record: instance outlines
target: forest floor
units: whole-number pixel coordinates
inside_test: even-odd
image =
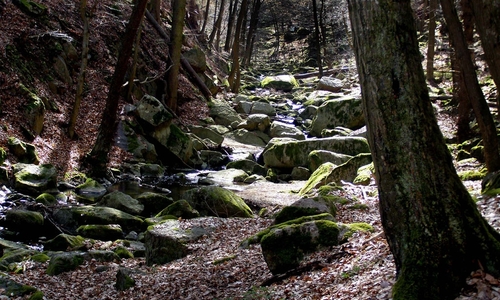
[[[353,209],[349,205],[339,206],[337,220],[344,223],[365,222],[374,226],[374,232],[356,233],[347,243],[322,250],[307,256],[296,272],[280,278],[270,273],[265,262],[259,245],[253,245],[246,249],[240,247],[241,241],[272,224],[272,220],[258,217],[253,219],[227,218],[203,218],[181,221],[184,227],[199,226],[213,229],[212,233],[188,245],[190,252],[188,256],[164,265],[146,266],[144,258],[125,259],[119,262],[107,263],[87,261],[76,270],[51,277],[45,273],[47,263],[26,262],[23,274],[11,275],[15,280],[36,287],[44,292],[46,299],[346,299],[391,299],[391,290],[395,280],[395,267],[392,255],[383,234],[379,216],[377,190],[373,179],[369,186],[356,186],[345,182],[342,193],[346,198],[355,199],[367,209]],[[461,294],[457,299],[500,299],[500,283],[498,279],[480,270],[475,270],[464,284]],[[495,229],[500,230],[500,197],[484,197],[480,195],[480,181],[466,181],[465,185],[472,195],[478,199],[478,208]],[[138,271],[132,275],[136,282],[135,287],[125,291],[117,291],[114,285],[119,267],[126,267]],[[446,133],[453,129],[454,123],[447,113],[439,113],[439,124]],[[112,242],[98,242],[90,246],[94,249],[108,249],[113,247]],[[465,165],[457,165],[457,169],[463,170],[482,167],[478,162]]]

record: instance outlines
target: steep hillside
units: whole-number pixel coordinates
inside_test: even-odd
[[[16,1],[0,2],[0,147],[6,147],[7,138],[13,136],[34,144],[37,148],[42,163],[49,162],[56,165],[61,174],[68,170],[77,169],[81,159],[91,148],[96,137],[107,95],[109,85],[120,46],[120,38],[124,32],[132,7],[128,1],[88,1],[90,41],[90,48],[83,99],[76,128],[77,138],[70,141],[67,134],[67,128],[76,93],[76,82],[80,69],[83,23],[79,13],[79,2],[71,1],[51,0],[49,1]],[[149,23],[145,20],[141,37],[136,79],[130,102],[137,101],[146,93],[154,95],[164,82],[163,78],[166,68],[166,61],[168,54],[167,42],[161,38]],[[180,75],[178,122],[185,124],[193,123],[207,112],[206,102],[185,76]],[[42,99],[45,108],[43,128],[38,135],[27,110],[32,98]],[[125,154],[115,146],[110,156],[112,164],[122,159]],[[186,33],[185,49],[196,46],[196,42]],[[170,7],[163,7],[163,12],[168,12]],[[11,163],[15,162],[15,158],[8,156]],[[125,96],[128,89],[127,85],[123,90]],[[165,14],[162,20],[169,20]],[[169,28],[166,22],[162,27]],[[212,77],[216,74],[210,71]],[[121,103],[121,109],[125,103]]]

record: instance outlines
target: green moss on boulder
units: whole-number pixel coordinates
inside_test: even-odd
[[[191,206],[188,201],[187,201],[183,199],[180,200],[175,202],[164,209],[159,213],[155,216],[157,217],[168,216],[174,216],[178,218],[187,219],[195,218],[200,216],[199,212],[191,207]]]
[[[48,266],[46,272],[49,275],[57,275],[65,272],[74,270],[84,262],[84,252],[77,252],[73,251],[71,252],[55,253],[51,258]]]
[[[114,224],[107,225],[83,225],[77,228],[77,233],[84,237],[94,239],[106,241],[113,241],[118,239],[123,238],[124,235],[120,225]]]
[[[206,216],[231,217],[240,217],[249,218],[253,217],[253,212],[243,200],[243,199],[230,190],[215,186],[203,186],[186,191],[184,195],[185,198],[193,208],[200,212],[201,215]]]
[[[85,239],[80,236],[75,236],[63,233],[58,235],[52,239],[45,242],[44,245],[44,249],[52,251],[56,251],[79,250],[85,247]]]

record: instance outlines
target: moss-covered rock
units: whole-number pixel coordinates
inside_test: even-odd
[[[55,253],[51,256],[46,272],[49,275],[57,275],[65,272],[74,270],[84,262],[84,252],[73,251],[69,252]]]
[[[198,211],[192,208],[188,201],[182,199],[180,200],[175,202],[164,209],[159,213],[155,216],[157,217],[168,216],[174,216],[178,218],[187,219],[199,217],[200,215]]]
[[[321,164],[328,162],[332,163],[336,165],[340,165],[346,162],[354,156],[323,150],[314,150],[309,153],[308,159],[309,163],[309,168],[313,173]]]
[[[358,168],[356,176],[353,181],[354,184],[363,185],[369,185],[372,177],[375,173],[375,169],[373,163],[370,163],[370,164],[362,166]]]
[[[149,227],[145,235],[145,249],[146,263],[147,265],[160,264],[164,264],[176,259],[181,258],[187,255],[188,249],[185,244],[190,241],[194,241],[203,235],[208,233],[208,231],[202,228],[181,229],[180,224],[178,220],[170,220],[158,225]]]
[[[90,251],[84,253],[84,259],[87,260],[93,260],[101,262],[108,262],[119,261],[121,260],[119,256],[114,252],[109,250],[88,250]]]
[[[122,230],[120,225],[115,224],[103,225],[95,225],[90,224],[86,225],[83,225],[77,228],[77,233],[82,236],[88,238],[106,241],[113,241],[118,239],[123,238],[124,234]]]
[[[273,225],[269,227],[246,239],[240,243],[240,247],[245,248],[252,244],[259,243],[261,242],[262,237],[269,233],[273,229],[283,225],[288,225],[299,224],[312,221],[321,220],[335,221],[334,217],[328,213],[324,213],[310,216],[305,216],[290,220],[279,224]]]
[[[332,129],[339,126],[355,129],[362,127],[365,123],[361,99],[357,99],[350,97],[346,97],[327,101],[320,106],[317,111],[316,117],[313,121],[311,129],[311,134],[317,137],[321,137],[322,130],[327,129]]]
[[[91,178],[87,178],[84,183],[77,186],[76,185],[75,191],[78,195],[86,199],[91,202],[95,201],[101,197],[106,193],[106,188],[101,184],[95,180]]]
[[[2,165],[5,161],[7,157],[7,153],[3,147],[0,147],[0,165]]]
[[[43,193],[41,194],[34,200],[38,203],[40,203],[46,206],[50,206],[54,205],[58,203],[57,199],[51,194],[47,193]]]
[[[222,125],[230,127],[233,123],[240,124],[243,120],[237,112],[231,107],[227,101],[220,99],[213,98],[209,105],[209,110],[210,108],[209,114],[214,120],[216,124]]]
[[[134,258],[134,254],[125,247],[123,246],[119,246],[112,250],[117,256],[124,259],[133,258]]]
[[[370,151],[366,138],[356,137],[331,137],[329,138],[313,139],[309,140],[299,141],[288,139],[276,138],[271,140],[263,151],[264,162],[267,167],[286,168],[292,168],[298,166],[307,167],[309,164],[309,154],[314,150],[322,149],[333,152],[350,155],[357,155],[360,153],[369,153]]]
[[[144,207],[144,211],[143,209],[142,215],[148,217],[156,214],[166,207],[174,202],[172,198],[162,194],[151,192],[145,192],[141,194],[136,198]]]
[[[243,199],[230,190],[215,186],[203,186],[186,191],[184,195],[185,198],[193,208],[200,212],[201,215],[207,216],[230,217],[240,217],[249,218],[253,217],[253,212],[243,200]]]
[[[85,248],[85,239],[80,236],[75,236],[63,233],[58,235],[52,239],[45,242],[44,247],[45,250],[54,251],[69,251],[80,250]]]
[[[479,170],[475,169],[464,171],[462,171],[458,172],[458,175],[462,181],[473,180],[481,180],[485,178],[487,174],[487,169],[485,168]]]
[[[46,108],[43,100],[37,95],[31,91],[22,84],[20,84],[19,87],[21,93],[26,97],[27,101],[25,105],[24,110],[25,117],[34,135],[39,135],[43,128]],[[37,7],[36,5],[31,7]],[[32,163],[31,161],[27,163]]]
[[[21,297],[22,299],[37,300],[43,298],[43,293],[35,288],[30,286],[18,283],[10,279],[8,275],[4,273],[0,273],[0,287],[3,295],[8,295],[8,297],[16,298]]]
[[[347,242],[348,239],[353,236],[354,233],[359,232],[373,232],[374,230],[373,226],[367,223],[352,223],[348,224],[338,224],[339,230],[339,242],[342,243]]]
[[[58,210],[53,214],[54,219],[65,228],[76,233],[76,230],[79,226],[89,224],[100,224],[104,225],[115,224],[119,224],[124,231],[135,231],[139,232],[143,230],[145,226],[145,224],[142,219],[116,209],[105,207],[83,206],[76,207],[65,207]]]
[[[5,218],[3,226],[8,228],[8,229],[16,232],[20,232],[21,234],[26,235],[35,236],[43,231],[44,222],[44,218],[42,214],[38,212],[25,210],[21,209],[10,209],[5,214]]]
[[[57,179],[57,174],[56,170],[54,166],[50,164],[37,165],[31,164],[25,164],[19,163],[14,165],[14,174],[15,186],[16,190],[32,195],[37,196],[47,190],[56,187]]]
[[[249,174],[266,175],[266,168],[260,165],[256,162],[252,160],[246,159],[242,159],[240,160],[236,160],[231,162],[226,165],[226,169],[239,169],[244,171]]]
[[[161,125],[165,123],[170,124],[173,119],[173,116],[158,99],[150,95],[144,95],[139,102],[137,106],[136,112],[139,118],[145,121],[151,125],[155,127]]]
[[[205,139],[211,140],[209,144],[213,144],[215,147],[219,147],[222,143],[224,139],[224,137],[220,134],[214,130],[210,128],[202,126],[196,126],[194,125],[189,127],[191,132],[202,140],[207,140]]]
[[[11,271],[11,265],[17,263],[27,260],[33,255],[40,253],[34,250],[23,248],[16,248],[4,252],[4,254],[0,259],[0,270],[3,271]]]
[[[275,217],[275,224],[279,224],[302,217],[307,216],[319,215],[324,213],[328,213],[335,217],[336,213],[336,209],[335,202],[325,198],[321,197],[314,198],[304,198],[299,200],[295,202],[290,206],[284,207]]]
[[[32,17],[42,16],[46,14],[47,14],[47,7],[44,5],[34,1],[24,0],[20,0],[18,1],[13,1],[14,4],[22,11],[26,14]]]
[[[299,192],[299,194],[304,195],[308,193],[313,189],[326,184],[329,183],[327,180],[332,171],[338,166],[334,164],[329,162],[326,162],[318,167],[313,173],[308,180],[304,186]]]
[[[262,79],[260,83],[261,87],[263,88],[280,90],[285,91],[291,91],[294,87],[298,87],[299,85],[296,79],[291,75],[279,75],[275,76],[268,76]]]
[[[126,194],[119,191],[115,191],[104,196],[102,198],[97,204],[97,206],[101,206],[114,208],[125,212],[134,215],[140,215],[144,209],[144,205],[143,205],[137,200]]]
[[[115,286],[118,291],[122,291],[126,290],[135,286],[135,280],[130,276],[135,272],[132,270],[127,268],[121,267],[120,267],[116,275],[116,282]]]
[[[305,254],[313,252],[320,246],[332,246],[338,244],[338,239],[339,229],[335,222],[324,220],[319,220],[290,225],[280,225],[270,230],[267,234],[262,237],[261,244],[264,258],[270,270],[274,274],[284,273],[289,270],[298,267]]]

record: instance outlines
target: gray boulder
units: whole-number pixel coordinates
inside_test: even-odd
[[[241,101],[237,103],[235,109],[238,113],[245,114],[250,114],[252,110],[253,102],[247,101]]]
[[[234,217],[253,218],[253,212],[243,200],[243,199],[231,191],[217,186],[203,186],[189,190],[184,193],[184,197],[194,209],[200,212],[201,215],[205,216],[228,217]]]
[[[234,123],[238,124],[242,122],[243,120],[239,115],[226,101],[217,99],[212,99],[209,105],[209,110],[210,108],[209,114],[214,120],[217,124],[221,125],[230,126]]]
[[[174,202],[172,198],[162,194],[151,192],[144,192],[135,198],[145,207],[141,214],[148,217],[156,214],[163,209]]]
[[[357,99],[350,97],[344,97],[344,98],[326,101],[318,108],[316,116],[313,121],[311,132],[312,136],[320,137],[323,129],[334,128],[339,126],[354,129],[360,128],[365,124],[363,111],[362,108],[362,103],[361,99]]]
[[[311,140],[298,141],[289,139],[275,138],[270,141],[264,150],[262,154],[266,167],[285,168],[292,168],[298,166],[307,167],[309,163],[308,155],[311,151],[321,149],[349,155],[356,155],[360,153],[366,153],[370,152],[367,140],[359,137],[330,137],[332,138],[310,139]]]
[[[234,182],[242,182],[249,176],[244,170],[238,169],[225,169],[227,170],[222,170],[214,172],[209,173],[206,178],[200,180],[200,183],[214,185],[230,186],[234,184]]]
[[[187,60],[193,69],[198,73],[204,73],[206,70],[207,66],[205,53],[200,49],[200,48],[196,47],[188,50],[183,53],[183,57]]]
[[[75,270],[79,266],[85,261],[84,252],[76,251],[69,252],[55,253],[51,256],[46,272],[49,275],[58,275],[64,272]]]
[[[260,83],[261,87],[263,88],[280,90],[285,91],[291,91],[294,87],[298,87],[299,85],[296,79],[291,75],[279,75],[275,76],[268,76],[262,79]]]
[[[330,162],[336,165],[340,165],[346,162],[354,156],[323,150],[314,150],[310,152],[308,157],[309,163],[309,169],[313,172],[321,165],[326,162]]]
[[[270,104],[266,102],[262,102],[258,101],[259,102],[253,102],[252,108],[251,109],[250,114],[264,114],[270,116],[275,116],[276,114],[276,109]]]
[[[13,166],[14,173],[14,186],[17,191],[23,192],[27,194],[37,196],[48,189],[55,188],[57,184],[57,174],[56,169],[53,165],[49,164],[38,165],[17,163]]]
[[[298,267],[305,254],[316,251],[321,246],[333,246],[338,244],[339,228],[335,222],[324,220],[318,221],[311,221],[298,224],[289,225],[285,224],[271,229],[269,233],[262,237],[261,243],[263,256],[272,274],[280,274],[292,269]]]
[[[153,126],[156,127],[166,123],[166,124],[170,124],[173,119],[173,115],[169,112],[159,100],[154,97],[150,95],[144,95],[141,99],[137,105],[136,111],[139,118],[143,120]]]
[[[3,226],[8,228],[9,230],[21,233],[21,234],[26,235],[35,236],[43,232],[44,218],[42,214],[38,212],[25,210],[21,209],[10,209],[5,214],[5,219],[3,222]]]
[[[145,238],[145,251],[146,263],[149,267],[154,264],[164,264],[187,255],[188,251],[186,244],[187,242],[194,241],[204,235],[210,233],[205,229],[196,227],[184,230],[180,228],[180,222],[177,220],[167,220],[161,224],[153,226],[146,231]]]
[[[105,225],[112,224],[118,224],[126,231],[141,231],[144,229],[145,225],[142,219],[116,209],[107,207],[81,206],[75,207],[64,207],[54,212],[53,217],[56,222],[65,228],[76,233],[76,230],[79,226],[87,224],[101,224]]]
[[[32,164],[39,164],[39,159],[36,150],[35,146],[29,143],[24,142],[14,137],[9,137],[7,141],[9,150],[13,154],[18,158],[21,163]]]
[[[68,251],[79,250],[85,248],[85,239],[80,236],[75,236],[63,233],[58,235],[52,239],[45,242],[44,245],[44,250],[55,251],[65,251],[70,250]]]
[[[114,208],[133,215],[140,215],[144,209],[144,205],[142,205],[139,201],[124,193],[117,191],[115,191],[104,196],[97,204],[97,206],[100,206]]]
[[[252,160],[246,159],[242,159],[240,160],[232,161],[226,165],[226,169],[239,169],[244,171],[249,174],[255,174],[264,176],[267,172],[265,168],[256,162]]]
[[[87,238],[105,241],[114,241],[123,238],[124,234],[122,230],[120,225],[115,224],[103,225],[97,225],[87,224],[81,226],[77,228],[76,232],[81,236]]]
[[[156,217],[169,216],[173,216],[184,219],[188,219],[200,217],[200,215],[198,211],[192,208],[188,201],[182,199],[175,202],[164,209],[156,215]]]
[[[236,127],[239,129],[245,129],[249,131],[260,130],[258,131],[264,132],[268,130],[271,124],[271,121],[269,116],[265,114],[251,114],[241,123]]]
[[[279,121],[273,121],[270,127],[270,129],[269,134],[271,138],[284,137],[293,138],[297,140],[305,140],[306,138],[305,134],[295,126],[291,124],[284,123]]]
[[[245,129],[239,129],[225,135],[225,136],[243,144],[250,145],[252,145],[260,147],[265,147],[268,142],[269,142],[271,138],[266,134],[260,131],[249,131]]]
[[[344,85],[344,83],[340,79],[329,77],[322,77],[319,81],[317,87],[318,90],[323,90],[327,91],[334,92],[334,93],[339,92],[343,89]]]
[[[212,129],[207,127],[193,125],[189,127],[191,132],[192,133],[198,137],[203,140],[207,139],[209,140],[218,147],[223,143],[224,137],[220,134]]]

